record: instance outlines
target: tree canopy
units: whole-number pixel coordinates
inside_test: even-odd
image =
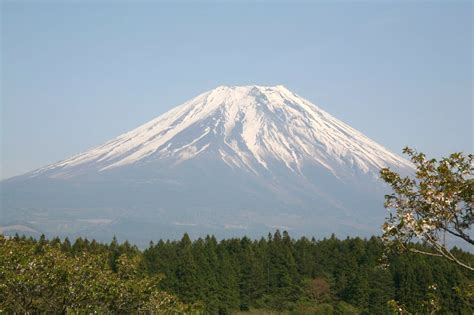
[[[447,240],[451,238],[463,242],[469,247],[474,246],[474,241],[470,235],[474,216],[473,209],[474,187],[474,156],[470,154],[454,153],[449,156],[438,161],[434,159],[428,159],[424,154],[405,147],[404,151],[410,158],[416,168],[415,177],[403,177],[387,168],[380,170],[381,178],[391,186],[393,193],[385,196],[385,207],[391,210],[390,216],[383,225],[383,238],[389,247],[399,250],[409,250],[422,254],[443,257],[470,271],[474,271],[474,266],[468,261],[463,260],[451,251]],[[422,250],[406,245],[413,240],[422,240],[427,246],[429,250]]]
[[[400,255],[394,252],[388,256],[389,266],[384,269],[379,262],[385,247],[379,237],[367,239],[356,238],[338,239],[334,236],[319,241],[307,238],[293,239],[287,233],[278,231],[264,239],[252,240],[246,237],[218,240],[212,236],[191,240],[187,234],[181,240],[151,242],[148,248],[141,250],[127,242],[120,243],[115,239],[107,244],[80,238],[73,241],[41,238],[37,240],[23,237],[0,238],[0,310],[5,313],[111,313],[200,314],[225,314],[250,311],[258,313],[271,312],[285,312],[291,314],[393,314],[389,301],[396,301],[412,313],[427,313],[433,300],[438,302],[439,313],[469,314],[473,307],[473,297],[464,293],[474,281],[473,274],[442,258],[411,253]],[[474,262],[474,255],[455,249],[452,254],[466,261]],[[421,244],[406,245],[425,251],[429,250]]]
[[[58,238],[48,242],[44,237],[37,241],[23,238],[8,239],[0,235],[0,313],[41,313],[50,314],[81,313],[131,313],[144,312],[166,314],[186,313],[191,314],[201,314],[200,308],[183,304],[176,297],[161,290],[159,286],[161,276],[157,274],[153,276],[145,274],[140,266],[141,260],[139,256],[123,253],[115,257],[113,264],[117,267],[115,273],[108,261],[107,256],[113,253],[112,243],[110,247],[80,239],[76,240],[73,246],[68,246],[69,240],[65,240],[62,245]]]

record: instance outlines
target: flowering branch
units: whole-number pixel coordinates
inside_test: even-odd
[[[474,268],[468,262],[462,262],[449,251],[446,244],[446,233],[466,242],[474,246],[474,241],[469,234],[474,218],[473,210],[474,182],[474,156],[470,154],[455,153],[439,161],[435,159],[427,159],[423,153],[419,153],[409,148],[405,148],[404,153],[410,156],[412,162],[416,168],[415,178],[403,177],[387,168],[382,169],[380,173],[382,179],[391,186],[393,193],[385,196],[385,207],[392,211],[383,226],[383,241],[404,251],[408,248],[406,244],[416,238],[427,243],[434,252],[429,252],[411,248],[410,251],[431,256],[443,257],[473,272]]]

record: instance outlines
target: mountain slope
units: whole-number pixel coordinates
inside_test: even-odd
[[[284,87],[241,86],[235,87],[222,86],[202,94],[147,123],[104,144],[68,159],[45,167],[2,183],[2,188],[11,194],[2,207],[3,216],[16,223],[25,219],[13,214],[19,209],[29,208],[26,213],[34,213],[40,208],[46,209],[41,218],[53,218],[62,222],[82,220],[97,222],[152,222],[158,219],[164,227],[195,229],[197,234],[213,228],[221,231],[248,230],[251,225],[256,229],[278,226],[301,231],[331,222],[342,234],[373,230],[373,224],[358,223],[361,214],[371,214],[380,219],[383,197],[382,188],[377,179],[380,167],[389,167],[404,172],[411,170],[410,163],[389,151],[308,101],[296,95]],[[100,234],[112,225],[103,224],[91,227]],[[324,222],[306,222],[316,217],[322,218]],[[82,233],[76,229],[64,233]]]

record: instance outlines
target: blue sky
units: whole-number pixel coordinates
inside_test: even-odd
[[[237,3],[197,2],[180,4],[140,2],[53,2],[3,1],[1,5],[1,88],[1,178],[10,177],[65,158],[106,141],[147,121],[202,92],[220,85],[284,85],[398,154],[406,144],[437,157],[456,151],[473,152],[473,6],[471,2],[317,2],[307,3],[281,2]]]

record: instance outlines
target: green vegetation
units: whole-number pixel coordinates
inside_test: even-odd
[[[141,251],[127,242],[120,244],[114,239],[109,245],[79,238],[72,244],[67,240],[41,238],[36,240],[19,237],[8,239],[0,236],[0,310],[6,313],[91,313],[135,313],[139,312],[164,314],[189,313],[224,314],[228,313],[271,314],[394,314],[393,307],[400,306],[414,314],[426,314],[435,310],[437,314],[471,314],[474,304],[472,292],[474,274],[443,258],[407,253],[402,255],[392,254],[387,257],[389,265],[383,266],[380,261],[385,249],[381,239],[373,237],[368,240],[357,238],[338,239],[334,237],[318,241],[305,238],[293,239],[286,232],[277,232],[265,238],[254,240],[245,237],[218,241],[212,236],[192,241],[186,233],[180,241],[160,241]],[[474,263],[474,255],[453,248],[450,254],[469,263]],[[419,250],[429,250],[422,245],[406,245]]]
[[[39,241],[21,238],[8,239],[0,235],[0,313],[13,314],[77,314],[104,313],[125,314],[141,312],[146,313],[173,314],[198,314],[203,312],[197,307],[183,304],[175,297],[159,289],[159,276],[147,275],[140,266],[143,261],[137,250],[125,244],[119,246],[115,241],[108,245],[103,245],[78,239],[72,247],[67,239],[61,243],[58,238],[48,242],[43,236]]]
[[[474,219],[473,205],[474,187],[474,155],[470,154],[454,153],[449,156],[438,161],[434,159],[427,159],[423,153],[419,153],[409,148],[405,148],[404,153],[408,154],[416,168],[415,178],[407,177],[403,178],[398,174],[386,168],[381,170],[380,174],[382,179],[392,187],[393,193],[385,196],[385,207],[393,210],[383,226],[383,238],[387,248],[402,251],[408,250],[421,254],[442,257],[470,271],[474,271],[473,265],[452,254],[446,242],[447,238],[455,239],[469,246],[474,246],[474,240],[469,235]],[[430,250],[428,251],[405,246],[414,239],[423,241]]]

